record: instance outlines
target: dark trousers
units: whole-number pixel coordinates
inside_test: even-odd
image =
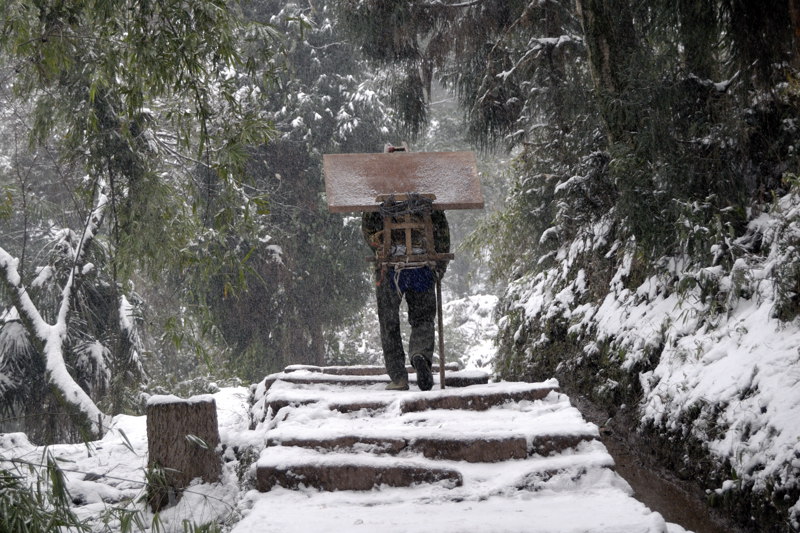
[[[391,379],[395,381],[408,377],[401,334],[399,308],[404,297],[408,308],[408,318],[411,329],[408,351],[411,356],[419,354],[425,357],[428,362],[432,362],[435,340],[436,295],[434,286],[422,293],[409,290],[401,295],[389,280],[382,280],[376,288],[377,302],[381,339],[386,370]]]

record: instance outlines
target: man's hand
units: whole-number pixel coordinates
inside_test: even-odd
[[[449,261],[436,261],[435,274],[438,279],[442,279],[447,269]]]

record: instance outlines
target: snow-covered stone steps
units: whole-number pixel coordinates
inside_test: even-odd
[[[314,407],[308,404],[287,406],[272,419],[278,422],[269,433],[268,445],[297,446],[320,450],[365,452],[383,454],[415,453],[429,458],[479,462],[493,462],[523,458],[534,455],[545,456],[578,446],[582,442],[598,438],[597,427],[583,420],[578,411],[571,407],[566,398],[551,391],[548,395],[518,402],[508,402],[481,410],[464,409],[455,414],[449,409],[408,410],[402,397],[382,414],[361,413],[358,417],[349,412],[308,419]],[[491,385],[476,387],[477,392],[494,389]],[[443,391],[425,393],[432,398],[441,395]],[[525,387],[521,391],[542,389]],[[320,404],[315,407],[323,410],[325,405]],[[417,405],[418,400],[411,400],[411,405]],[[507,390],[510,395],[515,391]]]
[[[454,409],[480,411],[509,402],[534,401],[544,398],[552,392],[558,391],[558,384],[554,379],[542,383],[488,384],[440,389],[436,378],[433,390],[425,392],[384,391],[386,381],[375,383],[364,380],[360,382],[351,380],[347,385],[323,380],[304,379],[309,375],[306,371],[297,371],[291,374],[304,373],[303,379],[292,379],[284,373],[269,376],[255,387],[253,394],[253,416],[254,424],[263,421],[271,411],[273,417],[286,407],[315,404],[344,414],[363,410],[382,411],[396,409],[403,413],[425,411],[435,409]]]
[[[270,490],[274,487],[294,488],[308,486],[324,490],[364,490],[383,485],[394,487],[444,481],[450,486],[460,486],[463,464],[486,464],[542,458],[576,450],[585,443],[594,441],[598,436],[597,427],[586,423],[565,397],[557,392],[557,382],[480,384],[462,388],[435,388],[430,391],[385,391],[383,383],[374,380],[385,376],[345,375],[338,368],[335,381],[323,370],[294,367],[287,372],[270,376],[255,389],[253,411],[256,419],[268,424],[267,445],[257,465],[257,485],[260,490]]]
[[[232,533],[269,530],[295,532],[361,531],[447,533],[470,531],[492,531],[542,533],[583,531],[625,533],[677,533],[683,529],[668,529],[662,517],[631,497],[630,487],[613,471],[614,461],[600,440],[598,427],[585,421],[553,380],[542,383],[494,383],[421,392],[412,384],[411,391],[386,391],[384,384],[364,382],[358,385],[326,382],[301,383],[280,378],[252,388],[251,427],[265,445],[255,466],[257,488],[267,494],[249,493],[254,506]],[[313,372],[300,368],[284,374]]]

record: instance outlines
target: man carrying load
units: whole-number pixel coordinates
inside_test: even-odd
[[[425,392],[433,387],[432,363],[435,341],[435,320],[437,309],[436,282],[440,282],[447,268],[448,258],[421,260],[428,249],[439,254],[450,254],[450,230],[443,211],[432,209],[432,199],[416,194],[408,194],[400,201],[390,197],[383,202],[378,212],[365,212],[362,217],[362,231],[368,244],[375,252],[378,258],[375,271],[377,306],[384,361],[391,381],[386,390],[409,390],[408,378],[400,326],[399,307],[404,297],[408,308],[408,320],[411,327],[408,350],[411,364],[416,370],[418,387]],[[385,230],[383,222],[387,219],[391,220],[394,227],[402,226],[406,220],[417,227],[410,228],[411,250],[407,249],[404,228]],[[425,229],[426,215],[431,221],[433,242],[429,244]],[[383,251],[389,251],[384,258]],[[413,261],[404,261],[408,257]]]
[[[362,212],[362,230],[365,238],[374,253],[376,290],[381,339],[387,373],[391,381],[387,390],[409,390],[409,380],[400,328],[399,306],[405,298],[411,330],[408,348],[411,363],[417,374],[417,384],[421,390],[430,390],[434,384],[432,365],[436,327],[433,323],[438,314],[440,386],[445,387],[441,280],[453,256],[450,252],[450,232],[444,210],[484,208],[474,153],[470,152],[434,152],[410,153],[406,146],[397,149],[388,144],[383,153],[361,154],[327,154],[323,157],[327,202],[331,212]]]

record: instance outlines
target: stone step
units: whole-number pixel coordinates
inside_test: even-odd
[[[300,371],[306,371],[326,374],[339,375],[349,375],[375,376],[387,374],[384,366],[374,365],[329,366],[301,365],[291,365],[284,368],[284,373],[290,373]],[[454,363],[445,363],[445,368],[446,372],[455,372],[460,370],[460,364]],[[409,373],[415,373],[416,369],[409,364],[406,368]],[[434,373],[439,373],[439,364],[434,364],[432,368]]]
[[[314,386],[321,385],[326,385],[350,387],[367,387],[377,385],[386,385],[392,380],[385,373],[380,375],[370,374],[336,374],[304,369],[295,369],[291,371],[275,374],[266,377],[263,383],[267,390],[278,381],[300,385]],[[476,385],[487,384],[490,376],[483,372],[450,371],[445,373],[445,387],[465,387]],[[409,384],[416,385],[416,376],[412,372],[409,376]],[[439,375],[437,370],[434,374],[435,388],[439,382]]]
[[[477,391],[456,392],[451,394],[443,393],[422,396],[418,395],[400,400],[400,412],[405,413],[423,411],[435,409],[451,409],[482,411],[506,403],[513,402],[542,400],[552,392],[558,392],[558,387],[544,384],[530,384],[530,386],[524,386],[515,391],[503,391],[493,392],[486,390]]]
[[[361,491],[370,490],[381,486],[406,487],[421,483],[433,483],[442,482],[449,488],[463,485],[463,477],[457,470],[441,466],[429,461],[414,460],[335,453],[326,454],[290,447],[277,446],[266,448],[256,466],[256,489],[264,493],[278,486],[291,489],[310,487],[325,491],[357,490]]]
[[[284,381],[281,388],[267,389],[259,393],[264,395],[264,416],[270,408],[274,414],[284,407],[324,403],[330,410],[347,413],[363,410],[374,411],[382,411],[395,406],[403,413],[417,412],[438,409],[455,409],[481,411],[503,404],[513,402],[542,400],[551,393],[559,391],[558,385],[553,382],[517,384],[513,387],[496,388],[491,384],[465,388],[440,389],[424,392],[413,392],[407,391],[391,392],[380,390],[346,394],[337,394],[327,391],[292,387],[300,384],[296,382]]]
[[[388,436],[384,437],[353,435],[323,438],[303,438],[299,437],[273,438],[268,441],[268,446],[283,446],[307,448],[323,451],[351,452],[395,455],[402,452],[418,453],[429,459],[436,459],[477,463],[489,463],[526,458],[533,455],[548,456],[574,448],[582,442],[596,438],[590,434],[563,435],[537,435],[529,438],[519,435],[482,437],[477,435],[473,436],[446,436],[402,438]]]
[[[614,462],[600,442],[595,440],[583,443],[569,453],[492,463],[487,471],[488,465],[472,462],[442,464],[440,460],[373,456],[368,453],[323,453],[317,451],[283,446],[267,447],[256,464],[256,489],[264,493],[278,487],[293,489],[310,487],[325,491],[353,490],[358,491],[372,490],[383,485],[391,487],[406,487],[423,483],[440,483],[444,489],[452,489],[479,481],[488,496],[513,486],[517,490],[537,491],[548,487],[551,481],[557,486],[565,480],[578,480],[589,472],[614,471]]]

